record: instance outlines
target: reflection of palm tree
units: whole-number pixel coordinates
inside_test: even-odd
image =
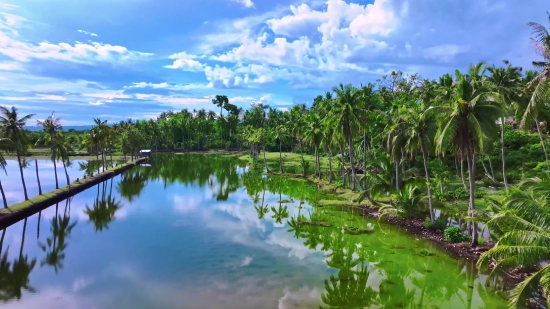
[[[368,285],[369,271],[367,266],[361,265],[357,271],[344,270],[339,272],[337,277],[331,275],[329,280],[325,280],[325,293],[321,296],[323,301],[327,306],[320,306],[320,308],[327,309],[340,309],[368,308],[377,304],[378,293],[373,288]]]
[[[276,223],[281,224],[283,219],[288,218],[289,214],[288,211],[287,206],[282,207],[280,203],[279,206],[277,209],[273,207],[271,207],[271,211],[273,212],[272,218],[274,218],[276,222]]]
[[[7,294],[2,296],[11,299],[20,299],[22,295],[22,290],[26,290],[30,292],[35,292],[34,288],[30,286],[29,277],[36,263],[36,259],[29,260],[27,255],[23,255],[23,251],[25,238],[26,227],[27,223],[27,219],[25,219],[24,222],[23,232],[19,254],[18,259],[13,262],[11,273],[7,274],[9,283],[9,291]],[[5,266],[5,261],[3,261],[4,265]],[[6,251],[5,255],[8,253]]]
[[[133,169],[129,170],[123,174],[122,179],[117,185],[117,190],[122,197],[126,198],[129,202],[133,201],[134,197],[138,197],[145,186],[146,179],[140,171],[140,167]]]
[[[100,231],[104,229],[108,229],[109,222],[112,222],[115,217],[116,212],[122,207],[121,203],[115,199],[112,195],[112,187],[113,181],[111,178],[111,188],[108,196],[106,198],[104,192],[100,200],[99,195],[99,183],[98,186],[98,193],[97,197],[94,201],[93,208],[90,208],[87,204],[84,213],[88,215],[89,221],[93,222],[95,227],[95,231]]]
[[[70,217],[65,210],[63,216],[58,215],[58,204],[56,204],[56,216],[49,221],[51,225],[50,230],[52,232],[52,236],[46,239],[46,244],[39,243],[40,248],[46,253],[45,259],[41,262],[41,266],[48,265],[54,268],[56,273],[63,267],[62,263],[65,257],[64,251],[67,247],[66,239],[69,237],[72,230],[76,224],[76,221],[72,223],[70,221]],[[67,206],[70,202],[70,199],[67,199]]]

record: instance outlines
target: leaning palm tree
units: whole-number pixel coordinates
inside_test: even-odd
[[[4,150],[10,150],[12,145],[11,140],[10,140],[6,138],[0,138],[0,169],[4,171],[7,176],[7,172],[6,169],[7,163],[1,151]],[[8,206],[7,201],[3,187],[1,181],[0,182],[0,192],[2,195],[4,206],[6,209]]]
[[[485,148],[484,143],[493,143],[498,137],[498,129],[496,121],[507,114],[499,94],[491,92],[474,78],[464,75],[457,71],[457,80],[448,106],[435,107],[443,117],[435,138],[437,152],[443,154],[450,151],[454,154],[466,154],[469,173],[469,211],[474,217],[475,201],[475,155]],[[473,227],[471,232],[472,240],[472,246],[477,246],[477,230]]]
[[[540,128],[538,118],[541,112],[547,108],[547,104],[549,100],[550,84],[550,31],[540,24],[535,22],[531,22],[527,24],[532,30],[532,35],[531,42],[534,49],[539,55],[543,57],[543,61],[533,61],[533,65],[543,70],[531,81],[526,89],[528,92],[528,102],[520,123],[520,127],[525,129],[531,126],[534,120],[537,129],[545,155],[546,163],[548,170],[550,170],[550,165],[545,145]],[[548,21],[550,24],[550,13],[548,13]]]
[[[3,106],[0,106],[0,128],[2,132],[2,136],[11,140],[12,146],[15,150],[17,156],[25,200],[28,200],[28,196],[22,168],[21,156],[25,154],[29,146],[29,141],[23,128],[26,124],[26,122],[32,118],[35,114],[30,114],[20,118],[16,106],[9,109]]]

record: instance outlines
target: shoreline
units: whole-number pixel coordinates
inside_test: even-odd
[[[421,237],[436,244],[447,252],[451,257],[458,258],[462,258],[476,262],[481,254],[492,247],[491,243],[473,248],[469,244],[463,243],[451,243],[444,241],[444,231],[429,229],[424,226],[424,220],[417,218],[408,219],[392,216],[380,221],[383,223],[398,227],[402,229],[409,234]],[[333,201],[346,202],[342,199],[338,199],[338,195],[348,193],[354,194],[359,192],[354,192],[348,189],[339,188],[329,183],[323,179],[311,178],[311,175],[304,176],[301,174],[281,173],[269,171],[265,174],[300,179],[304,179],[313,183],[327,187],[324,191],[333,197],[337,197]],[[369,217],[378,220],[380,214],[377,208],[365,202],[359,204],[352,201],[347,201],[347,207],[357,207],[361,209],[363,217]]]
[[[9,208],[0,208],[0,229],[4,229],[12,225],[21,220],[33,215],[38,212],[68,198],[73,196],[95,185],[111,178],[138,165],[148,162],[149,158],[140,158],[140,159],[117,166],[95,175],[84,179],[78,179],[72,182],[69,191],[69,186],[65,186],[32,198],[28,200],[10,205]]]

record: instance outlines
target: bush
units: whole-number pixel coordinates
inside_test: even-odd
[[[482,237],[478,237],[478,244],[479,246],[483,246],[485,243],[485,239]]]
[[[485,195],[485,193],[481,190],[476,190],[474,193],[474,197],[477,199],[483,198]]]
[[[429,217],[426,217],[424,222],[424,226],[427,228],[434,228],[434,227],[439,230],[444,230],[446,226],[446,220],[445,220],[441,218],[437,218],[435,221],[434,226],[432,226],[430,221],[431,221]]]
[[[451,243],[458,243],[464,241],[468,239],[466,235],[462,232],[460,228],[455,226],[451,226],[453,227],[449,227],[445,228],[444,233],[444,240]]]

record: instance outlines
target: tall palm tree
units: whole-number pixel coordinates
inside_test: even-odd
[[[23,169],[21,160],[21,156],[25,154],[29,146],[29,140],[23,128],[26,124],[26,122],[32,118],[35,114],[29,114],[19,118],[18,110],[15,106],[10,109],[0,105],[0,127],[2,131],[2,136],[11,140],[12,146],[15,150],[17,156],[23,189],[25,200],[28,200],[28,195],[23,173]]]
[[[50,158],[54,165],[54,172],[56,185],[56,189],[59,188],[56,164],[58,159],[58,146],[59,132],[61,128],[61,123],[60,118],[54,118],[54,112],[52,112],[51,116],[44,120],[37,120],[37,124],[41,126],[45,134],[40,137],[34,145],[42,144],[50,146]]]
[[[506,115],[506,111],[498,93],[491,92],[474,78],[464,75],[457,71],[457,80],[448,106],[437,107],[443,117],[435,138],[437,152],[443,154],[448,151],[455,153],[466,154],[469,173],[469,211],[474,217],[475,201],[475,155],[483,149],[485,143],[491,143],[498,137],[496,120]],[[477,246],[477,231],[474,227],[471,232],[472,240],[472,246]]]
[[[280,156],[279,157],[280,169],[280,173],[283,173],[282,156],[282,144],[283,140],[287,135],[287,131],[285,126],[283,125],[279,125],[275,128],[274,133],[274,138],[278,139],[279,143],[279,152]]]
[[[423,160],[428,197],[430,221],[432,225],[435,223],[435,215],[433,206],[431,186],[428,164],[428,157],[431,146],[437,127],[436,120],[433,111],[429,106],[429,102],[423,101],[421,103],[410,108],[406,109],[401,109],[401,117],[402,121],[398,125],[399,134],[395,137],[398,138],[402,134],[406,142],[406,148],[408,152],[414,155],[419,149],[421,153]]]
[[[355,154],[354,156],[353,137],[356,134],[361,126],[359,115],[363,112],[361,99],[363,94],[356,88],[351,85],[346,85],[340,84],[339,87],[334,87],[332,91],[336,93],[335,105],[331,113],[335,122],[334,123],[343,136],[347,141],[349,149],[349,159],[352,176],[352,190],[356,190],[356,183],[361,187],[356,175],[354,162]]]
[[[514,102],[519,102],[521,98],[518,94],[521,92],[520,85],[522,78],[521,73],[522,67],[514,67],[505,59],[504,64],[508,66],[505,68],[497,68],[494,66],[487,68],[491,75],[488,79],[490,86],[493,90],[501,95],[506,107],[511,107]],[[501,124],[501,149],[502,169],[503,181],[507,192],[509,189],[509,185],[507,180],[505,158],[504,135],[505,118],[502,116],[500,120]]]
[[[224,95],[216,95],[215,99],[212,99],[212,103],[217,106],[220,107],[220,114],[218,122],[219,122],[220,132],[220,147],[223,148],[223,130],[222,126],[223,116],[222,111],[223,113],[223,109],[229,102],[228,97]]]
[[[320,180],[321,174],[319,152],[319,147],[321,143],[323,136],[323,132],[324,128],[321,120],[319,116],[315,111],[311,111],[308,115],[306,125],[307,126],[304,133],[304,138],[310,145],[314,147],[315,152],[316,168],[317,175]]]

